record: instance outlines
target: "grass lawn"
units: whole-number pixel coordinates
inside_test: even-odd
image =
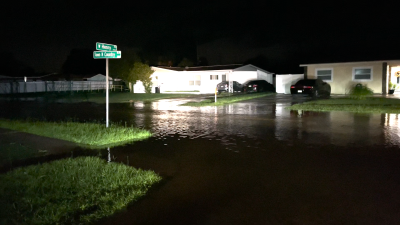
[[[199,107],[204,106],[216,106],[228,104],[245,100],[262,97],[276,94],[274,93],[267,93],[263,92],[265,93],[261,93],[241,94],[230,95],[227,93],[225,93],[217,95],[217,101],[216,103],[214,98],[207,99],[200,102],[188,102],[180,105],[183,106],[195,106]]]
[[[43,98],[44,100],[51,101],[76,102],[87,102],[106,103],[106,92],[53,92],[51,93],[31,93],[14,95],[10,95],[0,96],[3,98],[17,98],[23,100],[26,98]],[[151,94],[140,93],[118,92],[109,92],[109,103],[120,103],[132,101],[149,101],[168,98],[176,98],[197,96],[193,94]]]
[[[101,218],[106,217],[125,207],[130,203],[145,195],[150,187],[161,180],[161,177],[152,171],[146,171],[127,166],[119,163],[109,163],[97,157],[78,157],[59,160],[48,163],[19,168],[0,176],[0,224],[88,224]]]
[[[0,119],[0,127],[48,137],[74,142],[84,146],[94,148],[109,147],[122,144],[128,142],[142,140],[151,137],[151,132],[139,128],[127,127],[111,123],[107,129],[104,124],[68,122],[52,122],[30,121],[12,120]]]
[[[292,110],[318,111],[343,111],[363,113],[400,113],[400,99],[387,98],[377,97],[369,97],[364,99],[340,98],[324,99],[296,104],[286,108]]]

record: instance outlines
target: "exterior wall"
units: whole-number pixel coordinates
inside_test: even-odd
[[[269,74],[259,70],[257,70],[257,79],[264,80],[265,80],[271,84],[274,84],[273,78],[273,74]]]
[[[197,75],[201,75],[201,81],[200,92],[203,93],[214,93],[217,85],[218,83],[222,82],[222,75],[226,75],[226,80],[230,79],[229,78],[228,73],[229,75],[229,71],[225,70],[218,70],[214,71],[203,71],[191,72],[192,74]],[[210,79],[210,75],[218,75],[218,80],[212,80]]]
[[[277,73],[276,78],[276,83],[275,88],[276,86],[276,92],[279,93],[290,94],[290,89],[291,85],[294,85],[298,80],[303,79],[304,79],[304,74],[290,74],[278,75]]]
[[[230,79],[228,77],[229,71],[224,70],[216,71],[161,71],[157,70],[152,74],[153,80],[153,86],[159,86],[161,93],[167,92],[182,91],[197,91],[201,93],[214,93],[217,84],[222,82],[222,75],[227,75],[226,79]],[[209,75],[218,75],[218,80],[211,80]],[[195,81],[200,79],[200,85],[196,85]],[[188,81],[194,81],[194,85],[190,85]]]
[[[316,69],[332,69],[332,81],[327,81],[331,86],[331,94],[347,94],[351,87],[359,83],[366,85],[373,90],[374,93],[382,93],[382,62],[378,61],[379,62],[365,62],[343,63],[323,64],[307,65],[307,69],[308,79],[313,79],[317,78],[316,73]],[[353,69],[358,67],[368,67],[372,68],[372,79],[369,81],[361,81],[353,80]]]

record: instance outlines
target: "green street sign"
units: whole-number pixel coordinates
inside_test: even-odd
[[[113,58],[121,58],[121,51],[94,51],[93,54],[93,58],[96,59]]]
[[[114,45],[110,44],[102,43],[97,42],[96,45],[96,50],[109,51],[116,51],[117,49],[117,45]]]

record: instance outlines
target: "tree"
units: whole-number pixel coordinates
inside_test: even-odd
[[[198,59],[197,66],[208,66],[208,60],[204,57],[199,57]]]
[[[33,68],[27,65],[21,61],[17,60],[11,52],[5,51],[7,52],[0,52],[0,75],[4,75],[14,77],[33,76],[35,72]]]
[[[93,50],[89,49],[72,49],[69,55],[66,60],[62,66],[62,72],[68,74],[76,74],[80,75],[93,74],[99,74],[97,73],[105,74],[105,60],[93,59]]]
[[[126,77],[126,81],[134,83],[138,80],[142,81],[145,88],[145,92],[147,93],[151,93],[151,87],[152,83],[151,76],[154,72],[150,67],[150,66],[141,62],[135,62],[132,69],[131,69],[127,78]]]
[[[191,67],[195,64],[193,62],[185,57],[185,59],[184,57],[178,65],[178,67]]]
[[[128,50],[122,50],[122,57],[119,59],[113,59],[109,60],[109,75],[114,78],[119,78],[123,80],[128,81],[129,75],[132,68],[132,65],[136,62],[141,62],[141,58],[137,55],[135,51],[127,49]]]

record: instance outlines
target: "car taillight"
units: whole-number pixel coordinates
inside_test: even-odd
[[[303,88],[308,88],[312,89],[314,87],[312,86],[303,86]]]
[[[293,86],[292,84],[291,88],[295,88],[294,84]]]
[[[254,83],[253,87],[257,87],[256,83],[255,85]]]

